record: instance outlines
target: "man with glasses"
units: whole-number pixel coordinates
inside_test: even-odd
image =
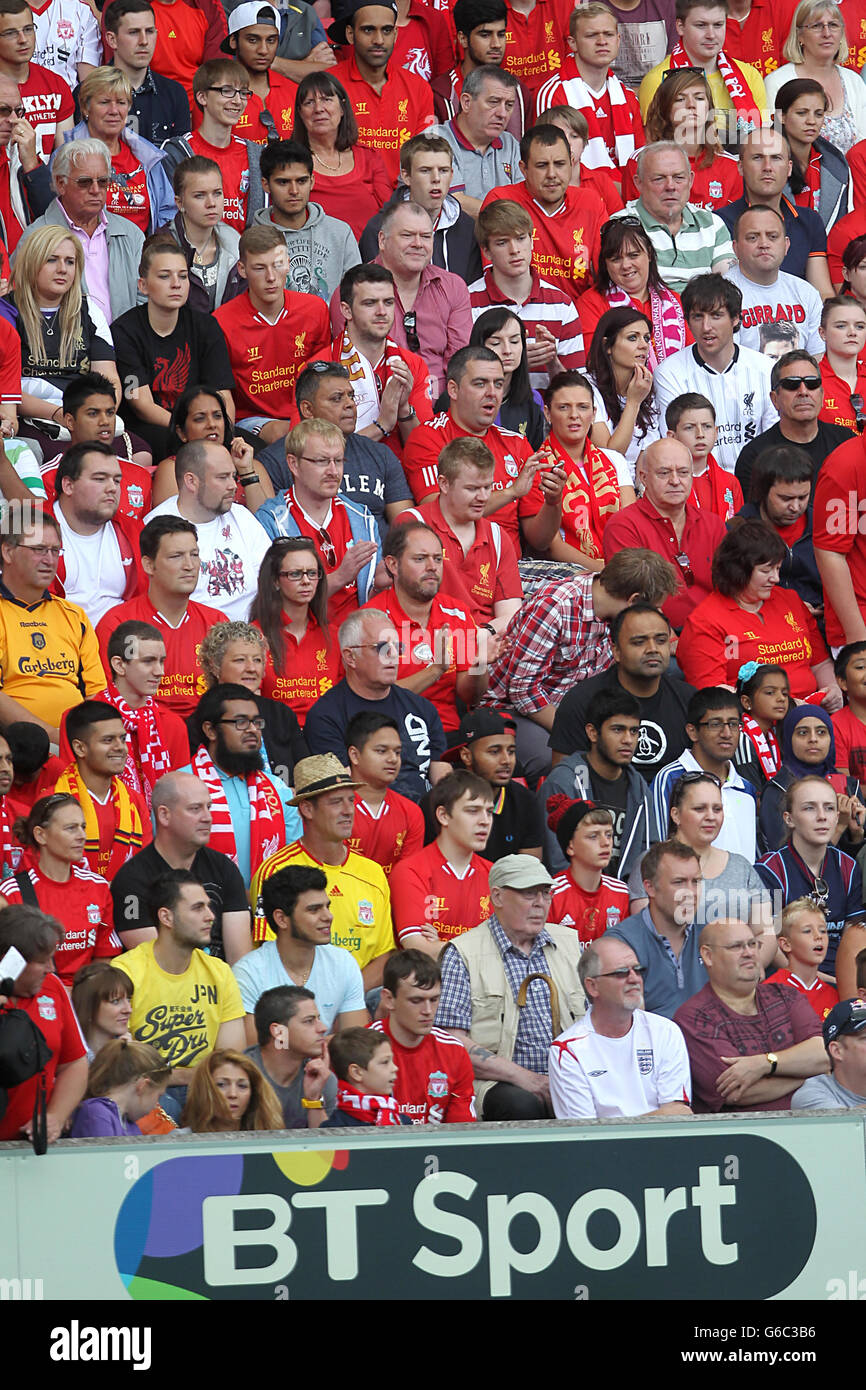
[[[578,975],[590,1005],[585,1015],[553,1041],[549,1061],[550,1091],[556,1118],[593,1119],[647,1115],[677,1116],[690,1115],[691,1080],[688,1054],[682,1033],[673,1021],[645,1009],[643,981],[645,970],[628,943],[607,934],[584,949],[578,965]]]
[[[716,848],[743,855],[751,865],[756,857],[757,822],[757,794],[754,785],[739,775],[732,761],[737,750],[740,733],[740,710],[736,695],[721,686],[696,691],[689,702],[686,715],[686,733],[691,745],[675,761],[660,769],[653,780],[652,793],[655,833],[658,839],[665,839],[668,828],[671,796],[674,786],[683,776],[709,774],[719,782],[725,814],[722,829],[713,843]]]
[[[188,765],[178,771],[191,772],[202,780],[209,792],[212,823],[209,845],[227,856],[236,864],[247,888],[263,862],[301,833],[301,821],[290,790],[280,778],[265,770],[262,754],[262,731],[265,723],[255,696],[245,687],[231,684],[213,686],[199,701],[195,717],[203,739]]]
[[[712,556],[725,534],[725,523],[714,512],[695,506],[689,501],[693,486],[693,464],[688,448],[676,439],[666,438],[651,443],[642,454],[638,464],[638,478],[643,484],[643,492],[640,498],[612,516],[603,536],[604,556],[609,561],[624,547],[645,548],[663,556],[675,566],[679,577],[679,590],[661,606],[676,631],[680,631],[694,608],[712,591]]]
[[[700,953],[709,981],[677,1010],[674,1019],[685,1037],[691,1068],[695,1112],[788,1110],[792,1094],[806,1078],[830,1072],[821,1034],[821,1024],[807,999],[786,985],[761,982],[760,943],[749,926],[738,920],[720,919],[705,926],[700,937]]]
[[[308,747],[315,753],[330,752],[341,758],[345,756],[345,730],[351,717],[364,711],[388,715],[396,721],[401,737],[401,769],[393,785],[395,791],[417,802],[430,786],[452,769],[442,758],[446,743],[439,714],[429,700],[397,685],[399,666],[399,638],[389,616],[374,609],[362,609],[352,613],[340,626],[338,640],[346,676],[316,701],[306,718],[304,734]]]
[[[96,635],[82,608],[50,593],[62,553],[58,523],[52,515],[34,512],[30,516],[20,511],[20,520],[12,513],[0,543],[2,559],[2,582],[0,586],[0,722],[4,727],[19,720],[35,724],[46,731],[54,744],[59,743],[59,726],[63,713],[86,698],[96,697],[105,687],[105,675],[100,662]]]
[[[820,416],[824,398],[822,374],[817,359],[805,351],[793,350],[774,362],[770,379],[770,398],[779,415],[778,421],[746,443],[736,461],[735,473],[747,500],[751,494],[751,476],[756,459],[773,445],[792,444],[805,451],[812,462],[813,490],[821,465],[839,445],[855,437],[848,427],[831,423]]]
[[[455,938],[442,954],[442,990],[435,1025],[455,1035],[466,1047],[475,1072],[477,1100],[482,1120],[537,1120],[552,1118],[551,1090],[548,1079],[548,1058],[553,1040],[585,1015],[584,991],[577,972],[582,946],[575,930],[546,923],[553,881],[545,868],[532,856],[512,853],[497,861],[488,872],[492,914],[486,921]],[[501,999],[501,1008],[478,1007],[478,1000]]]
[[[337,626],[388,581],[383,569],[380,575],[381,545],[373,516],[366,507],[342,495],[344,440],[340,427],[311,417],[293,428],[286,438],[286,462],[293,484],[261,507],[255,516],[272,540],[282,536],[304,536],[312,541],[328,577],[328,624]]]
[[[55,147],[73,127],[74,104],[71,90],[63,77],[32,60],[36,45],[36,28],[33,14],[26,0],[0,0],[0,74],[17,84],[26,121],[35,129],[37,156],[46,161]]]

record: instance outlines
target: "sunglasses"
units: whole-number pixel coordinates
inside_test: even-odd
[[[682,552],[674,556],[674,560],[681,570],[684,582],[687,587],[691,587],[695,582],[694,576],[690,566],[689,557]]]
[[[632,973],[641,978],[646,975],[648,967],[639,964],[639,965],[624,966],[608,972],[602,972],[594,978],[612,978],[620,980],[626,980]]]
[[[677,785],[686,786],[701,781],[709,780],[713,783],[720,789],[722,784],[718,776],[709,772],[699,771],[690,771],[683,774],[678,780]]]
[[[801,385],[812,391],[822,388],[822,378],[815,374],[809,376],[790,376],[782,378],[778,381],[777,389],[793,392],[797,391]],[[861,396],[860,403],[862,408],[863,401]]]
[[[417,319],[416,312],[413,310],[403,315],[403,325],[408,347],[412,351],[420,354],[421,348],[420,341],[417,330]]]
[[[862,435],[866,426],[866,414],[864,414],[864,399],[862,394],[858,393],[852,393],[849,398],[851,406],[855,413],[857,433]]]
[[[317,539],[326,565],[331,569],[337,568],[337,560],[336,549],[328,533],[324,527],[319,527],[317,533]]]
[[[828,884],[824,878],[820,877],[816,877],[813,882],[812,888],[808,896],[810,900],[823,909],[827,906],[830,893],[830,889]]]

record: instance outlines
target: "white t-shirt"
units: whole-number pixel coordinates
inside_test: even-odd
[[[351,953],[339,946],[323,945],[316,947],[313,967],[305,986],[314,993],[322,1021],[329,1030],[338,1014],[365,1009],[364,990],[360,968]],[[263,944],[258,949],[243,957],[232,967],[239,987],[245,1011],[252,1014],[258,999],[267,989],[295,984],[281,962],[275,940]]]
[[[124,600],[128,577],[115,531],[111,523],[106,523],[95,534],[88,536],[71,531],[58,502],[53,510],[61,529],[61,539],[65,569],[64,588],[66,598],[82,607],[94,628],[108,610]]]
[[[614,451],[603,450],[613,458],[624,457],[629,467],[629,480],[627,485],[634,486],[636,462],[640,454],[648,445],[661,437],[656,413],[655,421],[644,435],[637,427],[623,456]],[[595,408],[594,421],[605,425],[612,435],[616,427],[609,416],[606,406],[593,378],[586,372],[587,379],[592,385]],[[621,407],[624,409],[626,403],[624,398],[619,397]]]
[[[778,422],[778,414],[770,399],[770,376],[773,364],[769,357],[746,347],[737,347],[730,365],[721,373],[703,363],[694,345],[673,353],[657,366],[654,373],[654,392],[660,419],[664,419],[666,409],[672,400],[684,393],[700,393],[709,399],[715,408],[718,439],[712,455],[723,469],[733,474],[738,456],[746,444]]]
[[[198,583],[191,597],[194,601],[222,610],[231,621],[246,621],[257,587],[259,568],[271,542],[264,528],[246,508],[233,503],[229,511],[206,523],[195,523],[201,560],[201,569]],[[160,515],[180,516],[177,495],[163,501],[146,516],[145,523]]]
[[[77,65],[80,61],[98,67],[102,64],[102,45],[96,19],[84,0],[51,0],[43,9],[32,8],[32,20],[36,29],[36,46],[32,60],[63,78],[73,91],[79,84]]]
[[[760,285],[746,278],[739,266],[735,265],[724,276],[741,290],[743,297],[743,310],[740,329],[734,337],[741,345],[762,352],[767,352],[761,343],[761,326],[784,322],[796,329],[796,335],[784,346],[784,351],[799,349],[820,357],[824,352],[824,344],[818,331],[822,312],[822,300],[816,289],[803,279],[780,271],[773,285]],[[770,339],[774,354],[779,356],[779,339]]]
[[[649,1113],[664,1104],[691,1101],[691,1075],[685,1039],[677,1024],[661,1015],[635,1010],[631,1030],[622,1038],[603,1037],[594,1032],[591,1009],[553,1043],[549,1056],[549,1081],[555,1117],[583,1119],[638,1116]]]

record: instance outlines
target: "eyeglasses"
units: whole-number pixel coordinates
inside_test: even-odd
[[[218,723],[229,724],[233,725],[238,732],[245,731],[251,727],[261,732],[265,727],[265,719],[260,716],[252,717],[239,715],[232,718],[223,718],[217,721]]]
[[[353,650],[366,649],[375,650],[379,658],[386,652],[393,651],[398,655],[402,655],[404,650],[402,643],[391,640],[384,640],[376,643],[368,643],[356,644],[343,650]]]
[[[325,563],[328,566],[332,569],[336,568],[337,562],[336,549],[328,533],[324,527],[319,527],[317,533],[317,537]]]
[[[417,330],[417,319],[416,312],[413,310],[403,315],[403,326],[408,346],[410,350],[416,353],[420,353],[421,349],[420,341]]]
[[[546,902],[551,898],[553,889],[542,887],[521,889],[513,888],[508,890],[515,893],[528,903],[532,903],[539,899]]]
[[[637,965],[624,966],[608,972],[602,972],[597,976],[589,978],[612,978],[625,981],[632,973],[642,979],[647,972],[647,967],[643,965],[639,964]]]
[[[738,717],[726,720],[715,718],[703,721],[697,726],[700,728],[705,728],[713,732],[718,732],[722,730],[728,730],[735,731],[741,729],[741,722]]]
[[[63,548],[59,546],[35,545],[22,545],[17,548],[27,551],[41,558],[59,559],[64,553]]]
[[[751,954],[757,952],[760,948],[760,944],[755,938],[748,940],[738,941],[733,943],[722,945],[721,949],[731,952],[736,952],[741,953],[746,952]]]
[[[348,368],[339,363],[326,360],[321,360],[310,363],[306,366],[304,370],[314,372],[318,374],[326,373],[330,375],[340,376],[348,380],[349,376]]]
[[[317,581],[320,573],[318,569],[294,569],[296,570],[282,571],[278,572],[280,578],[286,579],[295,582],[299,582],[305,579],[312,581]]]
[[[231,99],[237,96],[248,102],[252,94],[251,90],[246,88],[242,89],[229,85],[221,86],[209,86],[206,90],[220,93],[227,100]]]
[[[26,113],[24,105],[20,105],[13,107],[3,103],[0,107],[0,119],[7,119],[13,114],[19,119],[24,117]]]
[[[858,434],[862,434],[866,425],[866,414],[864,414],[864,399],[862,394],[858,393],[852,393],[849,398],[851,406],[855,413],[856,421],[856,427]]]
[[[682,571],[682,575],[684,582],[687,587],[691,587],[695,581],[693,573],[690,566],[689,557],[682,553],[679,553],[674,557],[675,561]]]
[[[805,25],[801,26],[801,28],[811,32],[828,32],[832,34],[839,34],[842,30],[842,24],[836,20],[829,20],[825,21],[818,21]]]
[[[111,178],[107,176],[93,177],[86,177],[82,176],[71,180],[78,188],[84,189],[90,188],[95,183],[100,191],[106,191],[111,183]]]
[[[802,385],[811,391],[822,389],[822,378],[816,374],[808,376],[787,376],[778,380],[777,389],[793,392],[797,391]],[[862,407],[862,396],[860,402]]]
[[[342,457],[334,459],[330,458],[315,458],[299,454],[298,458],[302,461],[308,462],[312,465],[323,468],[331,464],[338,464],[342,467],[344,461]]]

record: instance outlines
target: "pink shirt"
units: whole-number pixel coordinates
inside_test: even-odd
[[[109,324],[112,316],[109,288],[109,267],[108,254],[107,217],[103,209],[96,228],[91,236],[72,222],[58,198],[58,206],[64,218],[81,244],[84,252],[84,277],[89,298],[99,306]]]

